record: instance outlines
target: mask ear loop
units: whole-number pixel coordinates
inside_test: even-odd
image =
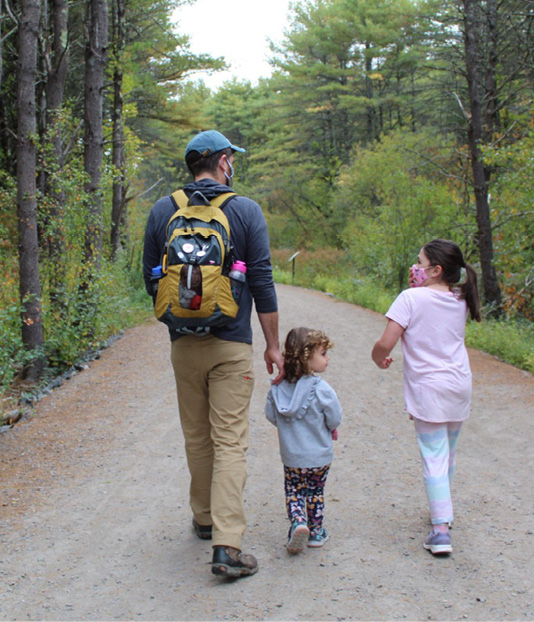
[[[230,168],[231,173],[229,176],[225,169],[223,171],[228,183],[227,185],[231,187],[234,176],[234,169],[231,163],[227,157],[226,162]],[[222,159],[222,156],[220,161],[219,159],[219,165]]]

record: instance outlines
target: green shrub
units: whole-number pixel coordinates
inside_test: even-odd
[[[466,342],[469,347],[482,350],[497,357],[502,360],[513,365],[534,373],[534,325],[518,321],[500,321],[488,319],[480,323],[472,322],[468,323],[466,334]]]
[[[0,333],[2,336],[2,346],[0,349],[0,393],[6,390],[11,384],[19,371],[21,370],[24,363],[24,350],[22,345],[20,325],[20,309],[18,305],[14,304],[4,308],[0,306]]]
[[[89,292],[83,294],[92,304],[81,305],[81,295],[79,291],[76,270],[71,270],[67,276],[62,306],[51,304],[48,282],[43,279],[42,311],[45,342],[44,351],[48,368],[41,382],[45,383],[51,376],[60,374],[90,352],[97,350],[110,338],[124,329],[137,324],[152,315],[152,302],[137,277],[132,276],[120,260],[116,263],[104,262],[100,275]],[[2,337],[2,346],[0,350],[0,394],[6,393],[26,364],[34,358],[35,352],[26,351],[22,342],[20,321],[20,306],[17,301],[17,290],[15,278],[6,279],[0,294],[0,333]]]
[[[64,306],[60,309],[50,303],[47,296],[43,296],[43,319],[45,330],[46,353],[50,365],[60,371],[72,365],[85,353],[100,348],[105,341],[122,330],[138,323],[151,314],[151,300],[136,280],[136,288],[131,285],[133,279],[120,257],[117,262],[103,261],[100,273],[87,292],[81,294],[79,290],[79,278],[75,270],[68,275]]]
[[[312,279],[297,275],[293,278],[292,273],[278,268],[273,269],[274,280],[278,283],[306,287],[331,294],[337,298],[385,314],[395,296],[388,291],[378,288],[374,279],[356,279],[348,277],[340,278],[318,274]]]

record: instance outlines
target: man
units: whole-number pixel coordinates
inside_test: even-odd
[[[259,567],[255,556],[241,552],[241,542],[246,527],[243,494],[247,474],[246,455],[249,427],[248,412],[254,384],[251,317],[253,300],[266,343],[264,357],[269,375],[278,367],[277,384],[284,376],[283,359],[279,348],[277,300],[272,273],[267,225],[259,205],[245,196],[235,196],[226,203],[223,210],[229,220],[231,240],[236,258],[246,263],[246,285],[241,296],[239,312],[235,320],[203,337],[192,335],[178,336],[171,334],[171,356],[177,387],[179,410],[191,480],[190,501],[195,532],[200,539],[213,539],[212,573],[235,577],[254,574]],[[246,151],[232,144],[222,133],[212,130],[198,133],[186,147],[185,161],[195,180],[183,188],[194,204],[200,204],[204,197],[209,200],[230,190],[234,174],[233,165],[235,153]],[[152,295],[151,268],[160,264],[166,235],[166,226],[175,209],[169,196],[155,202],[149,216],[145,234],[143,268],[147,291]]]

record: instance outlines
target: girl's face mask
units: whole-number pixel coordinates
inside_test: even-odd
[[[428,277],[425,270],[429,268],[423,268],[416,265],[418,264],[413,264],[410,269],[410,275],[409,279],[411,287],[420,287],[423,283]]]

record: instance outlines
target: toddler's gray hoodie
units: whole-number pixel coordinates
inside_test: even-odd
[[[331,432],[340,425],[342,417],[342,409],[336,394],[326,381],[319,377],[311,375],[300,378],[296,383],[290,383],[284,380],[278,385],[272,385],[267,396],[265,411],[267,419],[277,427],[282,461],[285,466],[302,468],[319,467],[332,463],[333,458],[333,444]]]

